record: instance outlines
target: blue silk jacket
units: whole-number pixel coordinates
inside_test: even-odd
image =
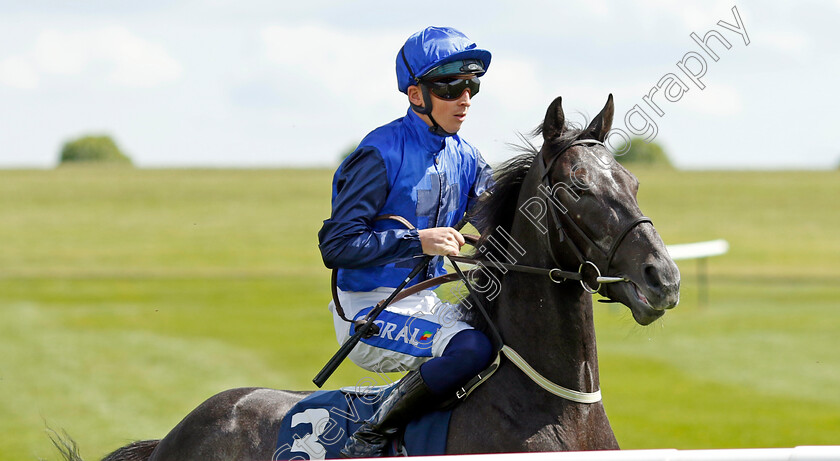
[[[419,261],[415,258],[423,255],[418,231],[407,229],[394,220],[373,220],[379,215],[394,214],[404,217],[418,229],[454,226],[474,204],[477,199],[492,183],[492,172],[478,150],[457,135],[442,137],[430,132],[425,122],[409,109],[407,115],[375,130],[365,137],[357,148],[340,166],[334,175],[332,189],[332,213],[319,232],[319,245],[325,265],[329,268],[339,268],[338,287],[345,291],[369,291],[378,287],[397,287]],[[444,273],[442,257],[434,257],[427,270],[410,282],[408,286]]]

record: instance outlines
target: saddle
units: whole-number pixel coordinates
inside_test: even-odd
[[[361,388],[351,387],[328,391],[317,391],[299,402],[287,412],[281,423],[272,460],[299,459],[330,459],[339,458],[339,452],[344,446],[347,440],[365,420],[371,417],[394,386],[390,385]],[[445,454],[451,408],[427,413],[418,419],[409,423],[390,446],[387,456],[417,456]]]

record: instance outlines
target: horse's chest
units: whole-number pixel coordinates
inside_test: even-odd
[[[563,451],[572,450],[618,449],[618,446],[601,404],[582,406],[575,404],[564,405],[549,412],[547,405],[531,406],[527,402],[514,399],[495,399],[483,395],[453,412],[450,429],[447,452],[452,453]]]

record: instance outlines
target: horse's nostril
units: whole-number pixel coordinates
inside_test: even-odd
[[[654,265],[645,265],[643,272],[645,281],[649,286],[651,288],[658,290],[662,288],[662,284],[660,276],[658,271]]]

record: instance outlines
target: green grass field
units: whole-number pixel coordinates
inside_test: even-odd
[[[328,311],[328,272],[321,264],[316,234],[329,210],[330,171],[319,170],[155,170],[63,168],[52,171],[0,171],[0,459],[57,459],[44,428],[68,431],[90,461],[134,439],[160,438],[201,401],[219,391],[240,385],[313,390],[311,379],[337,348]],[[699,306],[696,261],[682,261],[683,302],[660,322],[645,328],[635,325],[626,307],[595,305],[604,401],[622,448],[718,448],[840,444],[840,203],[840,172],[680,172],[640,170],[640,204],[668,244],[724,238],[732,244],[729,254],[708,261],[711,284],[709,305]],[[346,363],[327,385],[349,385],[368,374]]]

